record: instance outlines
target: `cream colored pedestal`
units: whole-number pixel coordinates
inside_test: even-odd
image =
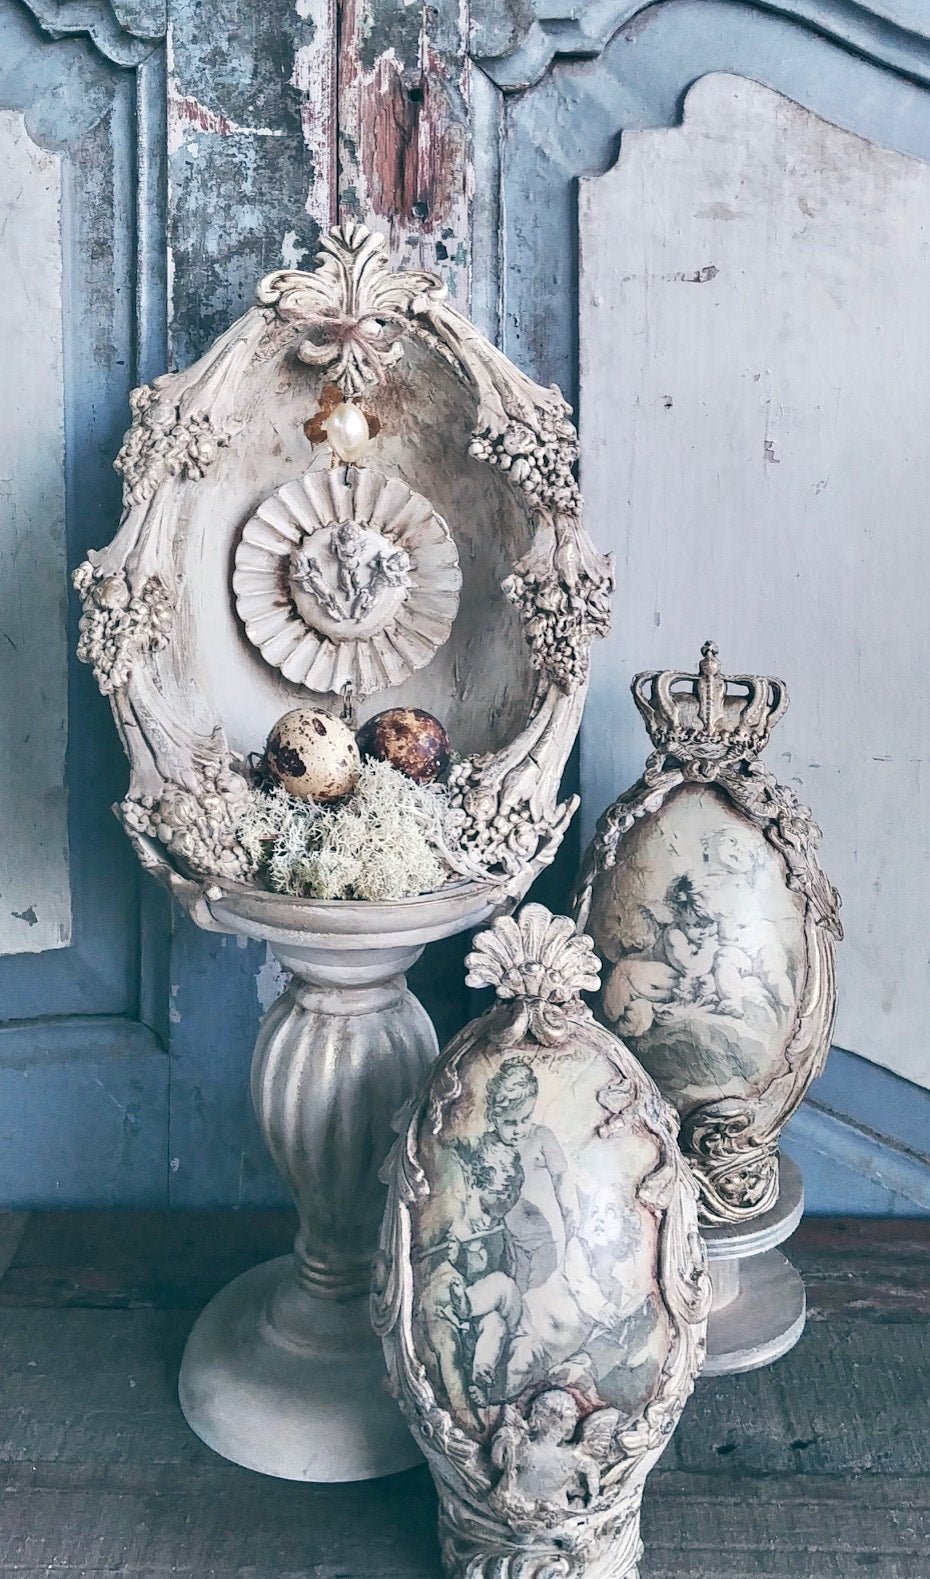
[[[293,1255],[257,1266],[220,1291],[197,1320],[185,1349],[179,1383],[180,1404],[191,1428],[217,1453],[245,1467],[282,1478],[320,1482],[360,1480],[398,1472],[418,1462],[419,1454],[386,1387],[383,1357],[368,1315],[369,1274],[385,1200],[379,1174],[393,1138],[392,1119],[416,1092],[437,1051],[435,1032],[424,1009],[406,986],[405,975],[429,941],[477,925],[495,906],[490,886],[463,883],[438,896],[390,904],[297,904],[254,893],[247,905],[228,896],[210,906],[214,921],[231,931],[265,938],[293,978],[262,1021],[252,1063],[252,1100],[269,1149],[295,1196],[300,1222]]]

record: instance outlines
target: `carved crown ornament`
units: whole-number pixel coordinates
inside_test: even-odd
[[[78,651],[108,697],[133,771],[120,815],[142,859],[209,923],[201,902],[206,887],[254,886],[254,863],[236,835],[249,785],[248,755],[261,749],[275,695],[280,713],[304,700],[337,712],[347,693],[358,701],[408,686],[445,687],[446,703],[478,721],[479,748],[454,759],[448,780],[457,879],[497,884],[504,895],[518,895],[554,855],[578,799],[558,800],[558,787],[583,711],[591,641],[608,630],[613,561],[595,551],[582,525],[576,479],[577,438],[561,393],[533,384],[450,304],[438,276],[390,269],[383,238],[350,222],[325,236],[312,271],[279,270],[260,282],[256,304],[192,366],[132,393],[133,422],[115,463],[123,478],[123,520],[110,547],[90,553],[73,578],[83,604]],[[481,688],[495,684],[511,710],[506,735],[481,743],[502,706]],[[498,597],[488,642],[483,644],[492,561]],[[496,674],[480,675],[480,651],[498,641]],[[505,673],[525,674],[519,717]],[[502,666],[499,645],[507,641],[513,656]],[[431,422],[432,452],[419,434]]]

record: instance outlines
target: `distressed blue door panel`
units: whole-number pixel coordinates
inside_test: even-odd
[[[125,789],[126,767],[110,715],[89,671],[75,661],[77,600],[68,597],[67,796],[72,928],[70,947],[0,958],[0,1200],[28,1205],[164,1201],[167,1197],[167,1057],[161,1036],[165,1018],[164,955],[167,904],[145,880],[110,809]],[[109,6],[26,6],[15,0],[0,0],[0,108],[21,114],[31,142],[56,154],[60,168],[66,544],[68,571],[112,536],[120,513],[120,487],[112,463],[127,423],[129,390],[164,365],[164,64],[160,48],[122,31]],[[21,565],[23,618],[29,619],[29,560]],[[28,740],[20,766],[22,794],[30,794]],[[18,236],[17,250],[28,249],[28,237]]]
[[[149,1032],[135,1020],[110,1016],[86,1018],[80,1025],[73,1019],[0,1027],[0,1199],[5,1207],[167,1205],[168,1061]]]
[[[280,1204],[291,1198],[269,1157],[252,1110],[249,1092],[250,1061],[260,1014],[284,985],[280,973],[266,959],[265,948],[225,935],[201,933],[188,917],[175,913],[170,994],[171,1096],[169,1186],[172,1206],[260,1206]]]
[[[137,313],[138,229],[135,218],[137,190],[137,76],[103,59],[86,39],[49,43],[27,11],[6,3],[0,9],[0,106],[24,112],[27,131],[34,141],[61,154],[67,542],[69,569],[111,536],[120,510],[119,480],[111,465],[123,431],[140,348]],[[127,772],[108,710],[87,670],[72,660],[68,695],[69,733],[67,768],[73,937],[71,948],[0,960],[0,1019],[20,1019],[49,1014],[138,1014],[139,1003],[140,908],[137,866],[110,809],[122,791]],[[71,599],[67,645],[72,653],[77,639],[77,608]],[[21,763],[24,796],[29,794],[29,759]]]
[[[668,0],[662,5],[623,4],[580,8],[598,25],[583,59],[558,57],[529,90],[501,93],[501,135],[475,151],[479,180],[499,183],[503,216],[500,333],[506,352],[544,382],[555,380],[577,396],[576,314],[577,305],[576,178],[602,172],[615,163],[623,130],[677,125],[686,91],[701,75],[727,71],[762,82],[848,130],[900,151],[930,159],[930,24],[908,42],[898,28],[891,36],[868,24],[872,7],[798,3],[775,8],[733,3],[729,0]],[[860,14],[862,41],[868,36],[874,59],[850,52],[841,20],[854,10]],[[519,83],[528,66],[518,54],[488,64],[496,81]],[[883,63],[882,48],[893,54],[892,44],[920,81],[911,80]],[[570,56],[578,36],[553,24],[546,49],[551,54],[556,36]],[[474,270],[479,275],[496,266],[494,258],[475,255]],[[610,15],[636,13],[628,25],[609,31]],[[805,23],[817,11],[822,18],[816,27]],[[828,18],[836,16],[836,35],[831,38]]]

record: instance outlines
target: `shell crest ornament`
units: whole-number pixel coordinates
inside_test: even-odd
[[[808,810],[757,759],[788,702],[782,681],[753,675],[724,676],[714,644],[705,643],[697,673],[653,672],[636,675],[631,690],[655,745],[641,780],[604,813],[584,862],[575,907],[578,924],[589,929],[605,969],[599,1007],[604,1021],[624,1037],[681,1116],[683,1149],[699,1185],[702,1222],[717,1224],[749,1219],[770,1210],[778,1196],[778,1136],[827,1056],[835,1011],[834,943],[841,935],[838,898],[815,856],[820,836]]]
[[[269,496],[245,525],[236,551],[233,584],[237,609],[249,639],[287,679],[317,693],[341,693],[348,683],[358,698],[399,684],[427,663],[448,637],[458,606],[461,578],[456,547],[448,527],[429,502],[398,478],[388,478],[375,469],[346,466],[310,471]]]
[[[702,1361],[709,1283],[697,1229],[695,1188],[677,1152],[675,1115],[624,1045],[597,1023],[579,994],[596,988],[599,973],[592,943],[567,920],[532,904],[479,936],[467,961],[469,985],[493,987],[496,1004],[455,1038],[439,1060],[412,1111],[402,1116],[400,1138],[384,1170],[389,1189],[372,1304],[374,1324],[382,1337],[391,1382],[438,1485],[443,1558],[451,1579],[540,1579],[550,1575],[634,1577],[640,1555],[639,1506],[645,1477],[669,1439]]]

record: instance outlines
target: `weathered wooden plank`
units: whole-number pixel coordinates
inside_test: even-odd
[[[15,1560],[15,1570],[76,1575],[116,1570],[136,1576],[201,1573],[282,1579],[297,1573],[319,1579],[438,1579],[440,1568],[435,1533],[435,1498],[425,1470],[366,1485],[333,1488],[298,1486],[255,1477],[213,1460],[205,1471],[154,1466],[149,1487],[119,1487],[112,1476],[63,1488],[41,1466],[5,1480],[0,1562]],[[792,1477],[727,1480],[658,1471],[649,1482],[644,1507],[643,1531],[646,1547],[641,1579],[856,1579],[866,1574],[884,1579],[918,1579],[930,1530],[930,1482],[924,1479],[870,1480],[867,1484]]]
[[[845,1476],[869,1473],[899,1475],[930,1473],[930,1439],[925,1426],[926,1401],[930,1394],[930,1356],[925,1323],[900,1323],[889,1329],[863,1321],[811,1323],[795,1350],[772,1367],[745,1375],[699,1381],[669,1451],[669,1462],[678,1468],[701,1473],[812,1474]]]
[[[125,1573],[135,1579],[166,1579],[167,1574],[233,1579],[439,1579],[434,1495],[425,1469],[386,1481],[343,1487],[312,1487],[256,1477],[214,1456],[188,1431],[177,1405],[174,1379],[194,1305],[228,1275],[287,1244],[293,1222],[289,1213],[182,1213],[81,1213],[30,1218],[0,1290],[0,1341],[5,1379],[0,1396],[0,1570],[21,1579]],[[650,1479],[644,1504],[645,1579],[920,1579],[930,1538],[930,1445],[924,1416],[930,1373],[925,1319],[915,1304],[930,1252],[927,1224],[817,1223],[803,1225],[792,1253],[837,1296],[792,1354],[768,1371],[699,1384],[666,1459]],[[886,1299],[902,1288],[907,1296],[903,1317],[880,1306],[881,1321],[871,1320],[862,1298]],[[169,1308],[106,1308],[138,1300]]]
[[[808,1319],[815,1322],[842,1316],[844,1320],[862,1319],[872,1322],[926,1321],[930,1316],[930,1225],[924,1220],[864,1220],[808,1217],[785,1248],[804,1278],[808,1292]]]

